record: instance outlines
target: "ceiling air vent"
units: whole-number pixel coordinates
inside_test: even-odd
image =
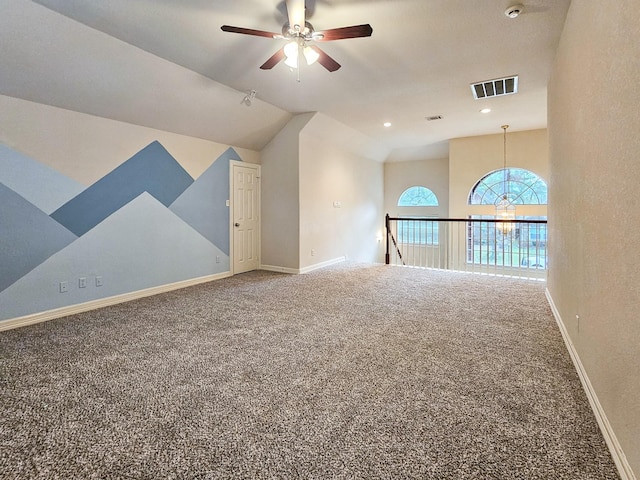
[[[518,75],[497,79],[484,81],[472,84],[471,83],[471,88],[474,98],[478,99],[514,94],[518,92]]]

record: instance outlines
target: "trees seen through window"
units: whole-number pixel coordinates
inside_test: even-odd
[[[519,168],[508,168],[494,171],[481,178],[471,190],[468,201],[469,205],[494,205],[500,201],[505,193],[508,192],[508,200],[514,205],[532,205],[547,204],[547,185],[539,176],[530,171]]]

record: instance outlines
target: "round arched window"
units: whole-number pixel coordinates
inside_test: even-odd
[[[486,175],[477,182],[472,189],[469,195],[468,202],[469,205],[494,205],[502,199],[504,194],[508,192],[508,199],[512,205],[536,205],[547,204],[547,185],[539,176],[528,170],[517,168],[508,168],[494,171]]]
[[[435,194],[429,189],[423,186],[412,186],[404,191],[400,196],[398,201],[397,206],[438,206],[438,200]]]

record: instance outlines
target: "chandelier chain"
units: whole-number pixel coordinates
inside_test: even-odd
[[[504,184],[503,191],[503,197],[505,200],[508,199],[509,187],[507,179],[508,175],[507,168],[507,145],[506,136],[507,128],[509,128],[509,125],[502,125],[503,133],[503,162],[504,160],[503,173]]]

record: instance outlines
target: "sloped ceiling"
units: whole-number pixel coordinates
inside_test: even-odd
[[[502,132],[500,126],[508,122],[512,131],[546,127],[546,85],[570,0],[532,0],[524,2],[524,12],[513,20],[503,14],[510,2],[502,0],[306,0],[307,19],[319,30],[368,22],[374,28],[372,37],[322,43],[321,47],[343,66],[331,74],[318,64],[300,69],[300,81],[283,63],[266,72],[258,67],[283,45],[279,40],[221,32],[222,24],[279,32],[287,17],[283,0],[36,0],[1,0],[3,14],[0,18],[0,93],[259,151],[295,113],[318,111],[365,134],[390,153],[389,160],[446,157],[450,138]],[[474,101],[470,83],[514,74],[520,75],[520,92],[514,95]],[[240,103],[249,90],[257,90],[257,96],[250,108]],[[441,114],[442,120],[428,122],[424,117]],[[484,106],[493,109],[488,115],[478,113]]]

